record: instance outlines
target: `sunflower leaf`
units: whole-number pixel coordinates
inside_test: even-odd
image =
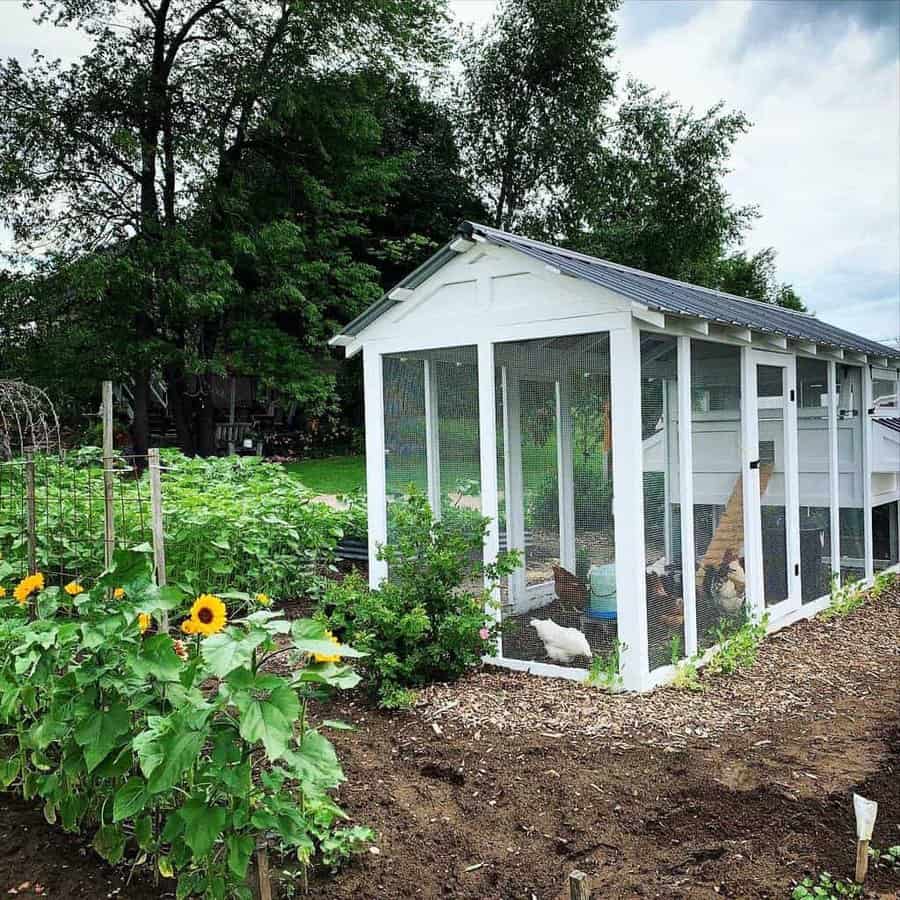
[[[205,639],[201,645],[201,654],[217,677],[224,678],[233,670],[249,664],[255,649],[267,640],[268,636],[264,631],[254,630],[242,635],[232,629],[227,629]]]
[[[188,800],[177,813],[185,824],[184,839],[194,855],[195,860],[203,859],[207,856],[224,829],[227,819],[227,812],[223,807],[215,806],[208,806],[205,799],[196,797]]]
[[[260,699],[249,693],[238,693],[233,699],[241,715],[239,729],[241,736],[246,740],[252,742],[261,741],[269,758],[273,760],[284,755],[293,733],[293,723],[299,717],[300,707],[298,697],[292,688],[286,684],[273,689],[267,699]]]

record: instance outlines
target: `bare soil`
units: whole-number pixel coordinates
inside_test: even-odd
[[[311,885],[311,898],[457,898],[463,900],[563,900],[570,871],[586,871],[594,900],[625,898],[785,898],[803,874],[825,870],[845,878],[852,877],[855,843],[851,796],[854,790],[880,803],[873,844],[882,847],[900,843],[900,591],[833,623],[802,623],[768,639],[753,670],[727,678],[704,678],[705,690],[697,695],[668,689],[644,697],[611,696],[581,685],[485,669],[455,684],[428,689],[415,710],[398,714],[375,711],[357,696],[326,712],[356,723],[358,731],[334,736],[349,778],[338,799],[355,821],[372,825],[380,833],[376,845],[332,880],[320,875]],[[103,865],[83,844],[45,823],[39,809],[6,796],[0,804],[0,895],[25,882],[39,882],[44,892],[21,891],[19,896],[152,898],[173,895],[144,881],[125,886],[122,874]],[[867,882],[868,898],[900,898],[900,875],[874,868]]]

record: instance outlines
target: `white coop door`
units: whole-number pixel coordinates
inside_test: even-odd
[[[756,581],[760,586],[765,609],[777,618],[799,607],[801,595],[798,484],[796,375],[794,359],[787,355],[756,351],[753,355],[756,379],[757,430],[757,454],[751,465],[751,477],[755,486],[752,496],[758,497],[761,546],[760,567]]]

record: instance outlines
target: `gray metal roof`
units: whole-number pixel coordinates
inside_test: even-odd
[[[510,248],[554,268],[567,275],[602,286],[658,312],[704,319],[717,324],[754,330],[873,356],[900,360],[900,349],[890,347],[828,324],[811,315],[666,278],[472,222],[463,222],[459,234],[468,237],[476,234],[491,244]],[[396,286],[414,289],[455,255],[448,244]],[[396,303],[388,297],[390,292],[342,330],[342,335],[355,336]]]

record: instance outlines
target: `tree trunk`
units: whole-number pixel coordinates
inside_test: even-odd
[[[186,456],[193,456],[197,453],[192,426],[193,414],[193,404],[186,392],[187,385],[183,373],[175,366],[165,366],[164,373],[167,386],[169,410],[173,420],[179,447]]]
[[[142,457],[146,457],[149,446],[149,385],[150,375],[149,370],[143,369],[135,373],[133,393],[134,401],[133,405],[134,415],[132,426],[132,441],[133,451],[136,457],[135,463],[140,472],[143,468],[143,462]]]

